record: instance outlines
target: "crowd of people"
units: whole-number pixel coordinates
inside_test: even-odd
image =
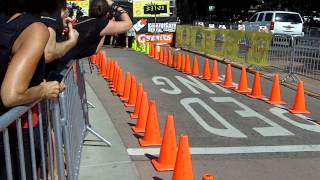
[[[50,78],[51,74],[59,73],[63,69],[67,67],[70,61],[87,57],[93,55],[102,48],[106,36],[125,33],[132,27],[132,23],[126,11],[116,3],[111,0],[90,0],[89,16],[80,16],[75,19],[72,18],[70,10],[66,5],[66,0],[1,0],[0,5],[0,83],[1,87],[0,110],[0,116],[13,107],[28,104],[40,100],[57,98],[59,93],[65,89],[64,85],[57,80]],[[35,136],[35,142],[37,166],[40,164],[39,145],[37,134],[38,122],[37,118],[33,118],[33,124],[28,124],[27,119],[22,118],[23,135],[25,135],[24,142],[25,151],[24,152],[26,172],[27,179],[33,179],[29,148],[28,127],[33,125]],[[10,126],[9,129],[12,167],[14,179],[21,179],[20,174],[20,168],[15,127]],[[0,179],[7,179],[5,162],[4,147],[2,139],[2,130],[0,130]],[[31,113],[38,114],[38,109],[34,106]]]

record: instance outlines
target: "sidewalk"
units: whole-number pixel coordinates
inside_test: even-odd
[[[89,108],[89,119],[93,129],[97,131],[101,135],[112,143],[111,147],[107,146],[92,135],[88,134],[84,143],[82,151],[81,158],[79,178],[81,180],[103,180],[107,179],[114,180],[138,180],[138,173],[134,164],[131,160],[121,140],[119,135],[116,130],[109,116],[105,110],[90,86],[86,83],[86,88],[88,100],[91,103],[96,107],[94,108]]]

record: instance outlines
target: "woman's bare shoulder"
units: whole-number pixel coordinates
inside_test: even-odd
[[[26,32],[27,33],[31,35],[31,34],[39,37],[40,36],[48,37],[49,36],[49,32],[47,26],[40,22],[35,22],[33,23],[29,26],[27,27]]]

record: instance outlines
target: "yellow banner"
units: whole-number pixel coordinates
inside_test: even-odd
[[[75,4],[81,8],[81,10],[85,16],[88,16],[89,14],[89,1],[91,0],[67,0],[67,3],[70,4],[74,3]],[[76,14],[75,12],[74,14]]]
[[[152,14],[156,12],[161,13],[156,15],[158,17],[169,17],[170,15],[170,0],[133,0],[133,17],[154,17],[155,15],[156,14]]]

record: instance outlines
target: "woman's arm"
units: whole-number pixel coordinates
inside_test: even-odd
[[[52,98],[57,96],[60,90],[60,86],[58,82],[44,82],[37,86],[29,88],[29,84],[34,74],[35,70],[44,51],[49,35],[47,27],[41,23],[33,23],[24,30],[19,36],[15,42],[13,48],[13,56],[11,60],[4,78],[3,82],[1,86],[1,96],[3,104],[7,107],[10,107],[29,103],[33,102],[42,98]]]
[[[48,29],[50,34],[49,39],[45,48],[44,54],[45,56],[46,63],[48,63],[59,58],[60,58],[66,54],[69,50],[75,46],[78,40],[79,33],[74,29],[73,28],[71,23],[68,23],[69,31],[68,36],[68,40],[61,42],[56,42],[56,31],[49,27]]]
[[[129,16],[122,7],[118,6],[114,11],[123,12],[119,17],[119,21],[113,21],[111,20],[104,29],[100,32],[100,36],[111,35],[116,34],[120,34],[128,31],[132,26],[132,22]],[[115,3],[111,0],[106,0],[109,6],[112,7],[112,4]]]

